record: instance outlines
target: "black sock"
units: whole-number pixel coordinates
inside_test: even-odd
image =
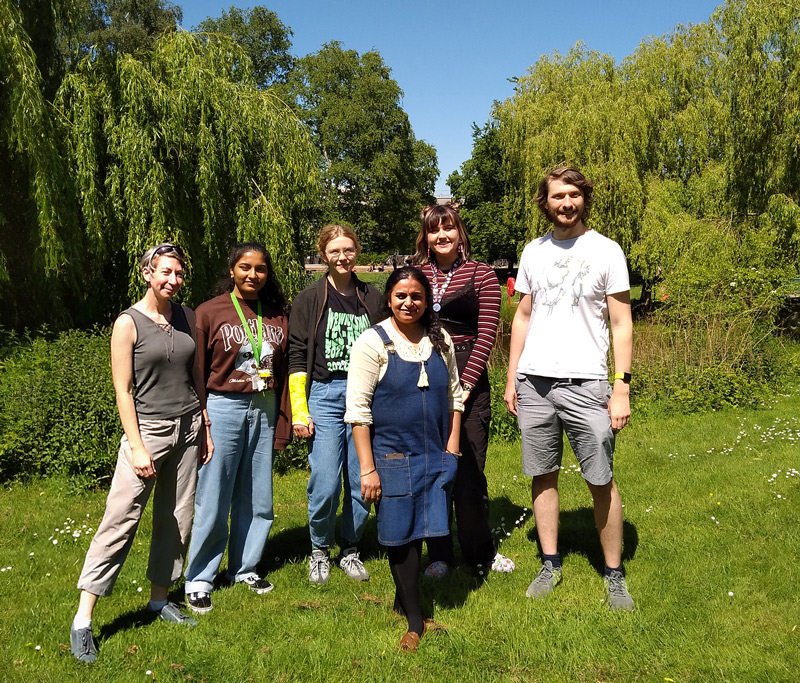
[[[424,624],[421,609],[419,590],[419,575],[421,551],[421,539],[398,547],[388,547],[387,552],[390,568],[396,586],[395,611],[404,615],[408,621],[408,631],[422,635]]]
[[[552,555],[542,554],[542,559],[543,563],[547,561],[550,561],[554,569],[558,569],[561,568],[561,561],[560,554],[557,553]]]
[[[613,568],[606,565],[604,571],[604,577],[606,577],[610,576],[612,572],[622,572],[622,565],[618,566],[620,567]]]

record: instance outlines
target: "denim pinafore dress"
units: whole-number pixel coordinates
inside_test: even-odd
[[[424,388],[417,387],[420,371],[419,363],[402,360],[395,352],[394,345],[383,328],[377,325],[372,328],[378,333],[388,351],[388,365],[385,375],[376,386],[372,403],[374,462],[381,481],[382,496],[377,508],[378,541],[385,546],[400,546],[416,539],[445,536],[449,533],[448,517],[458,457],[446,451],[449,422],[448,398],[449,378],[446,364],[438,352],[434,351],[425,363],[429,386]]]

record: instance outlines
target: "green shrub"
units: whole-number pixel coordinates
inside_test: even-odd
[[[96,329],[92,331],[71,330],[52,338],[43,330],[36,336],[21,336],[0,331],[0,481],[41,476],[64,475],[79,487],[93,487],[107,482],[113,473],[122,432],[116,406],[110,367],[110,329]],[[286,450],[275,452],[275,471],[282,474],[291,469],[308,469],[306,442],[292,442]]]
[[[506,364],[492,363],[489,368],[489,376],[491,388],[491,403],[492,413],[489,431],[489,438],[493,441],[511,442],[519,439],[520,433],[516,416],[509,411],[504,401],[504,396],[506,381]]]
[[[306,440],[292,440],[285,450],[274,451],[273,470],[279,474],[285,474],[292,469],[309,470],[308,457],[308,449]]]
[[[44,330],[39,335],[5,340],[0,369],[0,480],[62,474],[88,484],[97,484],[112,474],[122,430],[117,415],[109,361],[110,329],[97,329],[90,331],[70,330],[50,339]]]

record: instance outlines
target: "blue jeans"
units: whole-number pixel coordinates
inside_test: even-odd
[[[353,443],[351,427],[344,422],[346,387],[346,379],[333,379],[325,382],[313,381],[308,404],[314,427],[314,435],[309,441],[309,460],[311,471],[307,492],[310,537],[314,547],[329,548],[334,545],[336,516],[343,479],[346,489],[342,505],[341,531],[344,548],[356,545],[362,535],[369,513],[369,505],[361,499],[360,466]]]
[[[277,401],[274,390],[264,393],[209,392],[207,406],[215,449],[212,460],[200,469],[195,500],[195,514],[186,570],[186,593],[211,592],[225,549],[228,544],[228,576],[238,582],[256,574],[256,567],[260,560],[274,519],[272,474],[273,438],[277,415]],[[230,533],[227,525],[230,512]]]

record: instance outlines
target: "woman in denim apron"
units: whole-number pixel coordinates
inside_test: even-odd
[[[385,299],[389,317],[363,333],[352,347],[345,421],[352,425],[353,436],[361,470],[361,490],[364,501],[377,503],[378,541],[386,547],[391,571],[396,587],[394,611],[406,617],[409,628],[400,643],[400,650],[415,651],[425,631],[419,596],[419,572],[422,540],[448,535],[448,515],[458,456],[460,416],[463,407],[454,350],[449,335],[441,329],[431,310],[431,290],[427,279],[418,269],[405,267],[393,272],[387,281]]]

